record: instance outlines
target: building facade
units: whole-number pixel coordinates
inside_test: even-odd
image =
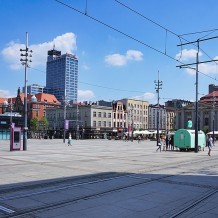
[[[209,94],[215,91],[218,91],[218,86],[213,84],[210,84],[208,87],[208,92]]]
[[[27,94],[32,95],[40,93],[48,93],[48,90],[45,86],[36,84],[31,84],[33,85],[28,85],[27,88]],[[23,92],[24,94],[25,87],[23,87]]]
[[[35,118],[39,121],[44,117],[46,117],[46,109],[49,108],[60,107],[60,103],[56,98],[54,95],[43,93],[39,93],[35,95],[27,95],[27,119],[28,127],[30,127],[30,123],[31,119]],[[19,120],[19,126],[23,126],[24,103],[24,93],[20,93],[20,88],[18,88],[17,95],[17,97],[16,97],[5,99],[1,105],[1,109],[0,112],[7,117],[11,116],[10,120],[7,124],[9,125],[10,122],[14,122],[15,120]]]
[[[65,100],[76,102],[77,102],[78,88],[78,60],[76,56],[71,54],[65,54],[61,55],[61,52],[53,49],[53,50],[48,51],[47,63],[46,68],[46,89],[47,87],[49,93],[55,95],[57,99],[61,102]]]
[[[166,130],[167,126],[166,127],[167,116],[166,109],[164,105],[159,105],[159,108],[157,104],[155,105],[151,105],[153,104],[149,105],[148,114],[148,129],[151,130],[156,130],[157,128],[157,123],[158,111],[159,113],[159,129],[162,130]]]
[[[213,91],[206,95],[202,97],[201,97],[199,102],[198,103],[198,116],[197,114],[198,120],[198,129],[204,130],[205,132],[209,132],[214,130],[217,131],[218,129],[218,91]],[[191,120],[193,125],[191,129],[195,129],[195,121],[196,117],[195,110],[196,106],[195,102],[194,102],[176,111],[176,129],[185,128],[187,128],[187,124],[189,120]]]
[[[126,128],[127,126],[127,113],[126,106],[124,105],[122,101],[116,101],[118,102],[113,102],[112,106],[113,110],[113,116],[112,120],[113,128]]]
[[[176,119],[175,121],[176,113],[176,109],[171,107],[166,107],[166,131],[174,131],[175,129],[175,125]]]
[[[112,107],[102,106],[96,104],[78,103],[73,104],[66,107],[66,118],[69,122],[69,130],[74,138],[75,138],[77,132],[79,132],[80,137],[89,138],[96,138],[94,137],[104,138],[112,133]],[[49,123],[49,128],[56,130],[64,130],[64,107],[57,108],[46,108],[46,117]]]
[[[134,130],[139,130],[144,129],[142,130],[148,129],[148,105],[149,105],[147,101],[138,100],[132,99],[121,99],[123,100],[119,100],[126,106],[127,116],[127,122],[126,126],[129,127],[133,125]]]
[[[179,109],[187,105],[193,103],[190,101],[179,99],[173,99],[171,100],[170,100],[166,102],[165,101],[165,106],[167,107],[176,108],[174,109]]]
[[[198,128],[199,130],[203,130],[206,132],[212,131],[213,129],[213,124],[214,122],[214,127],[216,132],[218,129],[218,108],[217,106],[213,107],[213,103],[205,103],[199,102],[198,105]],[[195,129],[195,116],[196,118],[195,109],[195,103],[193,103],[189,105],[178,110],[177,109],[176,116],[176,129],[187,128],[188,121],[191,120],[193,125],[191,129]]]

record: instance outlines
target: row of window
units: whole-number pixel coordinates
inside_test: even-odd
[[[147,105],[143,105],[143,106],[142,108],[142,104],[133,104],[129,103],[128,106],[130,109],[133,105],[134,108],[136,108],[140,109],[138,108],[143,109],[141,108],[145,109],[148,109],[148,106]]]
[[[93,127],[111,127],[111,123],[109,120],[108,124],[107,126],[107,121],[97,121],[99,122],[93,121]]]
[[[98,117],[101,117],[108,118],[106,117],[111,118],[111,113],[108,113],[108,117],[106,112],[98,112]],[[95,111],[93,111],[93,117],[97,117],[97,112]]]

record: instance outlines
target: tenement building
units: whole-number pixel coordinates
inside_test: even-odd
[[[63,130],[64,126],[64,115],[66,115],[66,119],[69,123],[69,126],[67,130],[68,134],[70,131],[74,139],[78,134],[80,138],[105,138],[112,133],[112,107],[105,106],[101,106],[93,103],[89,104],[87,103],[75,103],[66,107],[65,111],[63,106],[59,108],[46,108],[46,117],[49,123],[49,128],[56,130]]]
[[[125,110],[126,108],[128,119],[127,117],[127,122],[126,126],[130,129],[133,127],[134,130],[139,130],[144,129],[142,130],[148,129],[148,105],[149,105],[147,101],[131,99],[123,99],[119,101],[122,101],[125,106]]]

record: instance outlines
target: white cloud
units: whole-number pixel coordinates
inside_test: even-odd
[[[95,96],[93,91],[89,90],[78,90],[78,101],[88,101],[93,100],[93,99]]]
[[[128,50],[126,53],[126,59],[128,60],[132,60],[139,61],[143,60],[142,55],[143,57],[143,53],[139,51],[133,50]]]
[[[184,49],[183,51],[182,49],[182,55],[180,59],[180,55],[181,53],[176,54],[176,57],[174,57],[180,61],[188,61],[192,59],[193,59],[193,63],[197,62],[196,61],[196,56],[197,50],[193,49],[187,50],[188,49]],[[211,62],[209,63],[203,63],[198,65],[198,69],[200,73],[201,72],[205,74],[217,74],[218,67],[217,67],[215,62]],[[195,71],[196,66],[194,63],[192,66],[191,64],[190,68],[185,68],[185,71],[191,75],[195,75],[196,73],[196,69]],[[218,59],[218,56],[217,56],[213,58],[214,60]],[[199,56],[202,56],[202,52],[199,52]],[[192,68],[191,67],[193,68],[195,69],[190,69]]]
[[[217,74],[218,72],[218,68],[215,62],[212,62],[208,63],[203,63],[198,65],[198,69],[200,73],[201,72],[208,75],[211,74]],[[195,75],[196,74],[196,70],[195,69],[191,69],[187,68],[186,70],[185,68],[186,72],[187,72],[191,75]],[[218,58],[218,56],[217,56],[212,59],[217,60]],[[193,65],[193,68],[197,67],[195,66],[197,65]]]
[[[197,50],[193,49],[188,49],[190,50],[186,49],[184,49],[178,53],[175,58],[178,60],[183,61],[187,61],[191,59],[195,59],[194,58],[196,59],[196,56]],[[203,53],[199,52],[199,56],[202,56],[202,54]]]
[[[143,53],[139,51],[135,50],[128,50],[125,55],[117,54],[107,55],[105,58],[105,62],[110,65],[117,66],[122,66],[126,65],[129,61],[141,61],[143,60],[142,55],[143,57]]]
[[[81,69],[88,70],[90,69],[89,66],[84,63],[84,65],[83,63],[81,67],[83,68]]]
[[[29,45],[29,49],[33,50],[32,57],[33,55],[32,60],[31,66],[33,67],[44,66],[46,65],[47,55],[48,50],[54,49],[52,48],[55,44],[55,48],[63,53],[73,53],[73,51],[76,51],[76,37],[74,33],[70,32],[57,37],[52,40],[51,41],[38,44],[35,44]],[[24,49],[26,45],[24,44],[17,43],[13,41],[12,40],[1,52],[1,53],[5,61],[8,62],[10,68],[16,70],[21,68],[22,66],[20,62],[20,49]]]
[[[105,57],[105,62],[111,65],[116,66],[121,66],[126,65],[127,60],[125,56],[118,54],[112,54],[114,55],[109,55]]]
[[[138,100],[149,101],[150,104],[150,101],[155,100],[156,100],[155,94],[150,92],[147,92],[142,95],[133,97],[131,98]]]
[[[16,96],[15,95],[15,94],[10,93],[10,91],[8,90],[0,90],[0,98],[8,98]]]

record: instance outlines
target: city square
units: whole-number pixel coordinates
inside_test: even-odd
[[[179,4],[175,0],[162,1],[102,0],[82,1],[56,0],[38,1],[16,0],[1,1],[0,14],[0,24],[3,30],[0,42],[0,165],[0,218],[14,217],[21,218],[149,218],[157,217],[166,218],[182,217],[187,218],[218,218],[218,142],[218,96],[217,69],[218,56],[216,52],[218,41],[216,24],[218,5],[215,0],[208,2],[193,0],[186,4]]]
[[[142,141],[129,141],[100,139],[86,140],[73,140],[70,147],[60,139],[28,139],[27,144],[27,150],[14,151],[10,152],[9,140],[0,140],[0,171],[1,175],[0,186],[0,217],[126,217],[175,217],[179,216],[184,217],[217,217],[218,213],[216,202],[218,195],[218,188],[217,146],[213,148],[211,157],[207,156],[207,148],[197,153],[193,152],[168,151],[156,152],[156,142],[148,140]]]

